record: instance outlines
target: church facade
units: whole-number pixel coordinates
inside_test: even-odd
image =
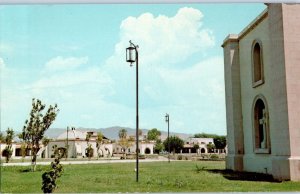
[[[300,21],[300,4],[266,4],[267,8],[241,32],[237,35],[231,34],[226,37],[223,43],[226,99],[227,132],[228,144],[228,154],[226,160],[226,168],[239,171],[257,172],[271,174],[278,180],[300,180]]]

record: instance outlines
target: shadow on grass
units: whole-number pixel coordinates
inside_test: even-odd
[[[33,172],[31,166],[30,168],[26,168],[18,169],[19,172],[24,173],[28,173],[41,172],[46,170],[42,168],[36,168],[35,172],[34,170]]]
[[[265,174],[261,173],[247,172],[240,172],[229,170],[211,169],[205,169],[205,171],[212,173],[220,174],[225,178],[229,180],[249,181],[251,181],[276,182],[278,183],[282,181],[275,180],[272,175]]]

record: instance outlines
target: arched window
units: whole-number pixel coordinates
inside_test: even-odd
[[[145,154],[150,154],[151,152],[152,151],[148,148],[145,149]]]
[[[205,148],[201,148],[201,153],[206,153]]]
[[[254,140],[255,152],[258,153],[270,153],[270,145],[269,130],[269,126],[268,124],[269,120],[268,115],[267,108],[263,99],[259,97],[255,100],[254,111],[253,109],[254,117],[253,122],[254,128]]]
[[[260,41],[255,41],[252,48],[252,67],[253,87],[259,86],[260,85],[264,83],[264,77],[263,64],[262,51],[262,47]]]

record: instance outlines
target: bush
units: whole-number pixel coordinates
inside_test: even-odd
[[[183,158],[183,156],[182,155],[178,155],[177,158],[177,160],[182,160]]]
[[[210,157],[210,159],[219,159],[219,156],[216,154],[212,154]]]

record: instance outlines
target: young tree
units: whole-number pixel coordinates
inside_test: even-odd
[[[56,118],[57,115],[59,111],[59,110],[56,103],[54,106],[50,105],[48,109],[45,113],[43,113],[46,107],[46,105],[42,103],[39,99],[32,99],[32,109],[30,113],[30,119],[25,121],[25,124],[23,128],[23,135],[26,142],[31,149],[32,159],[32,171],[35,171],[36,167],[36,164],[37,154],[40,148],[40,142],[44,136],[45,131],[49,128]]]
[[[195,149],[197,154],[198,154],[198,149],[200,148],[199,144],[194,144],[193,148]]]
[[[20,151],[21,150],[22,161],[23,163],[26,156],[26,152],[27,150],[26,146],[27,147],[25,142],[22,142],[21,145]]]
[[[207,148],[209,153],[212,153],[213,151],[214,148],[215,150],[215,145],[210,142],[209,143],[208,145],[207,143]]]
[[[147,139],[150,140],[154,140],[154,141],[158,140],[158,139],[161,134],[161,133],[158,129],[154,128],[150,130],[149,130],[147,135]]]
[[[86,150],[86,155],[90,161],[91,157],[93,157],[93,150],[92,146],[89,142],[91,137],[91,133],[87,133],[86,136],[87,147]]]
[[[127,138],[127,130],[125,129],[121,129],[119,132],[119,138],[118,145],[120,145],[123,151],[123,156],[126,160],[126,153],[125,153],[128,148],[133,145],[134,139],[130,138]]]
[[[164,148],[164,146],[161,140],[159,139],[157,139],[155,144],[154,147],[154,153],[160,153]]]
[[[21,146],[20,150],[21,150],[22,161],[23,163],[26,156],[26,147],[27,149],[26,143],[23,136],[23,133],[19,133],[18,136],[18,137],[21,141]]]
[[[13,150],[12,147],[12,142],[14,137],[14,133],[13,129],[8,128],[6,132],[5,140],[6,146],[4,150],[6,157],[6,163],[8,163],[12,155]]]
[[[101,146],[103,142],[103,134],[100,132],[98,132],[96,141],[97,153],[97,159],[99,159],[99,155],[100,155],[99,151]]]
[[[44,193],[52,193],[55,189],[57,187],[56,182],[57,178],[59,178],[62,174],[63,170],[63,166],[60,164],[60,160],[63,156],[63,153],[59,153],[61,152],[57,149],[57,145],[53,146],[55,158],[54,162],[51,162],[51,170],[42,174],[42,189]]]
[[[184,142],[183,140],[176,136],[172,136],[168,138],[163,142],[165,148],[168,148],[169,146],[170,143],[170,150],[173,150],[173,153],[177,153],[183,148]]]

